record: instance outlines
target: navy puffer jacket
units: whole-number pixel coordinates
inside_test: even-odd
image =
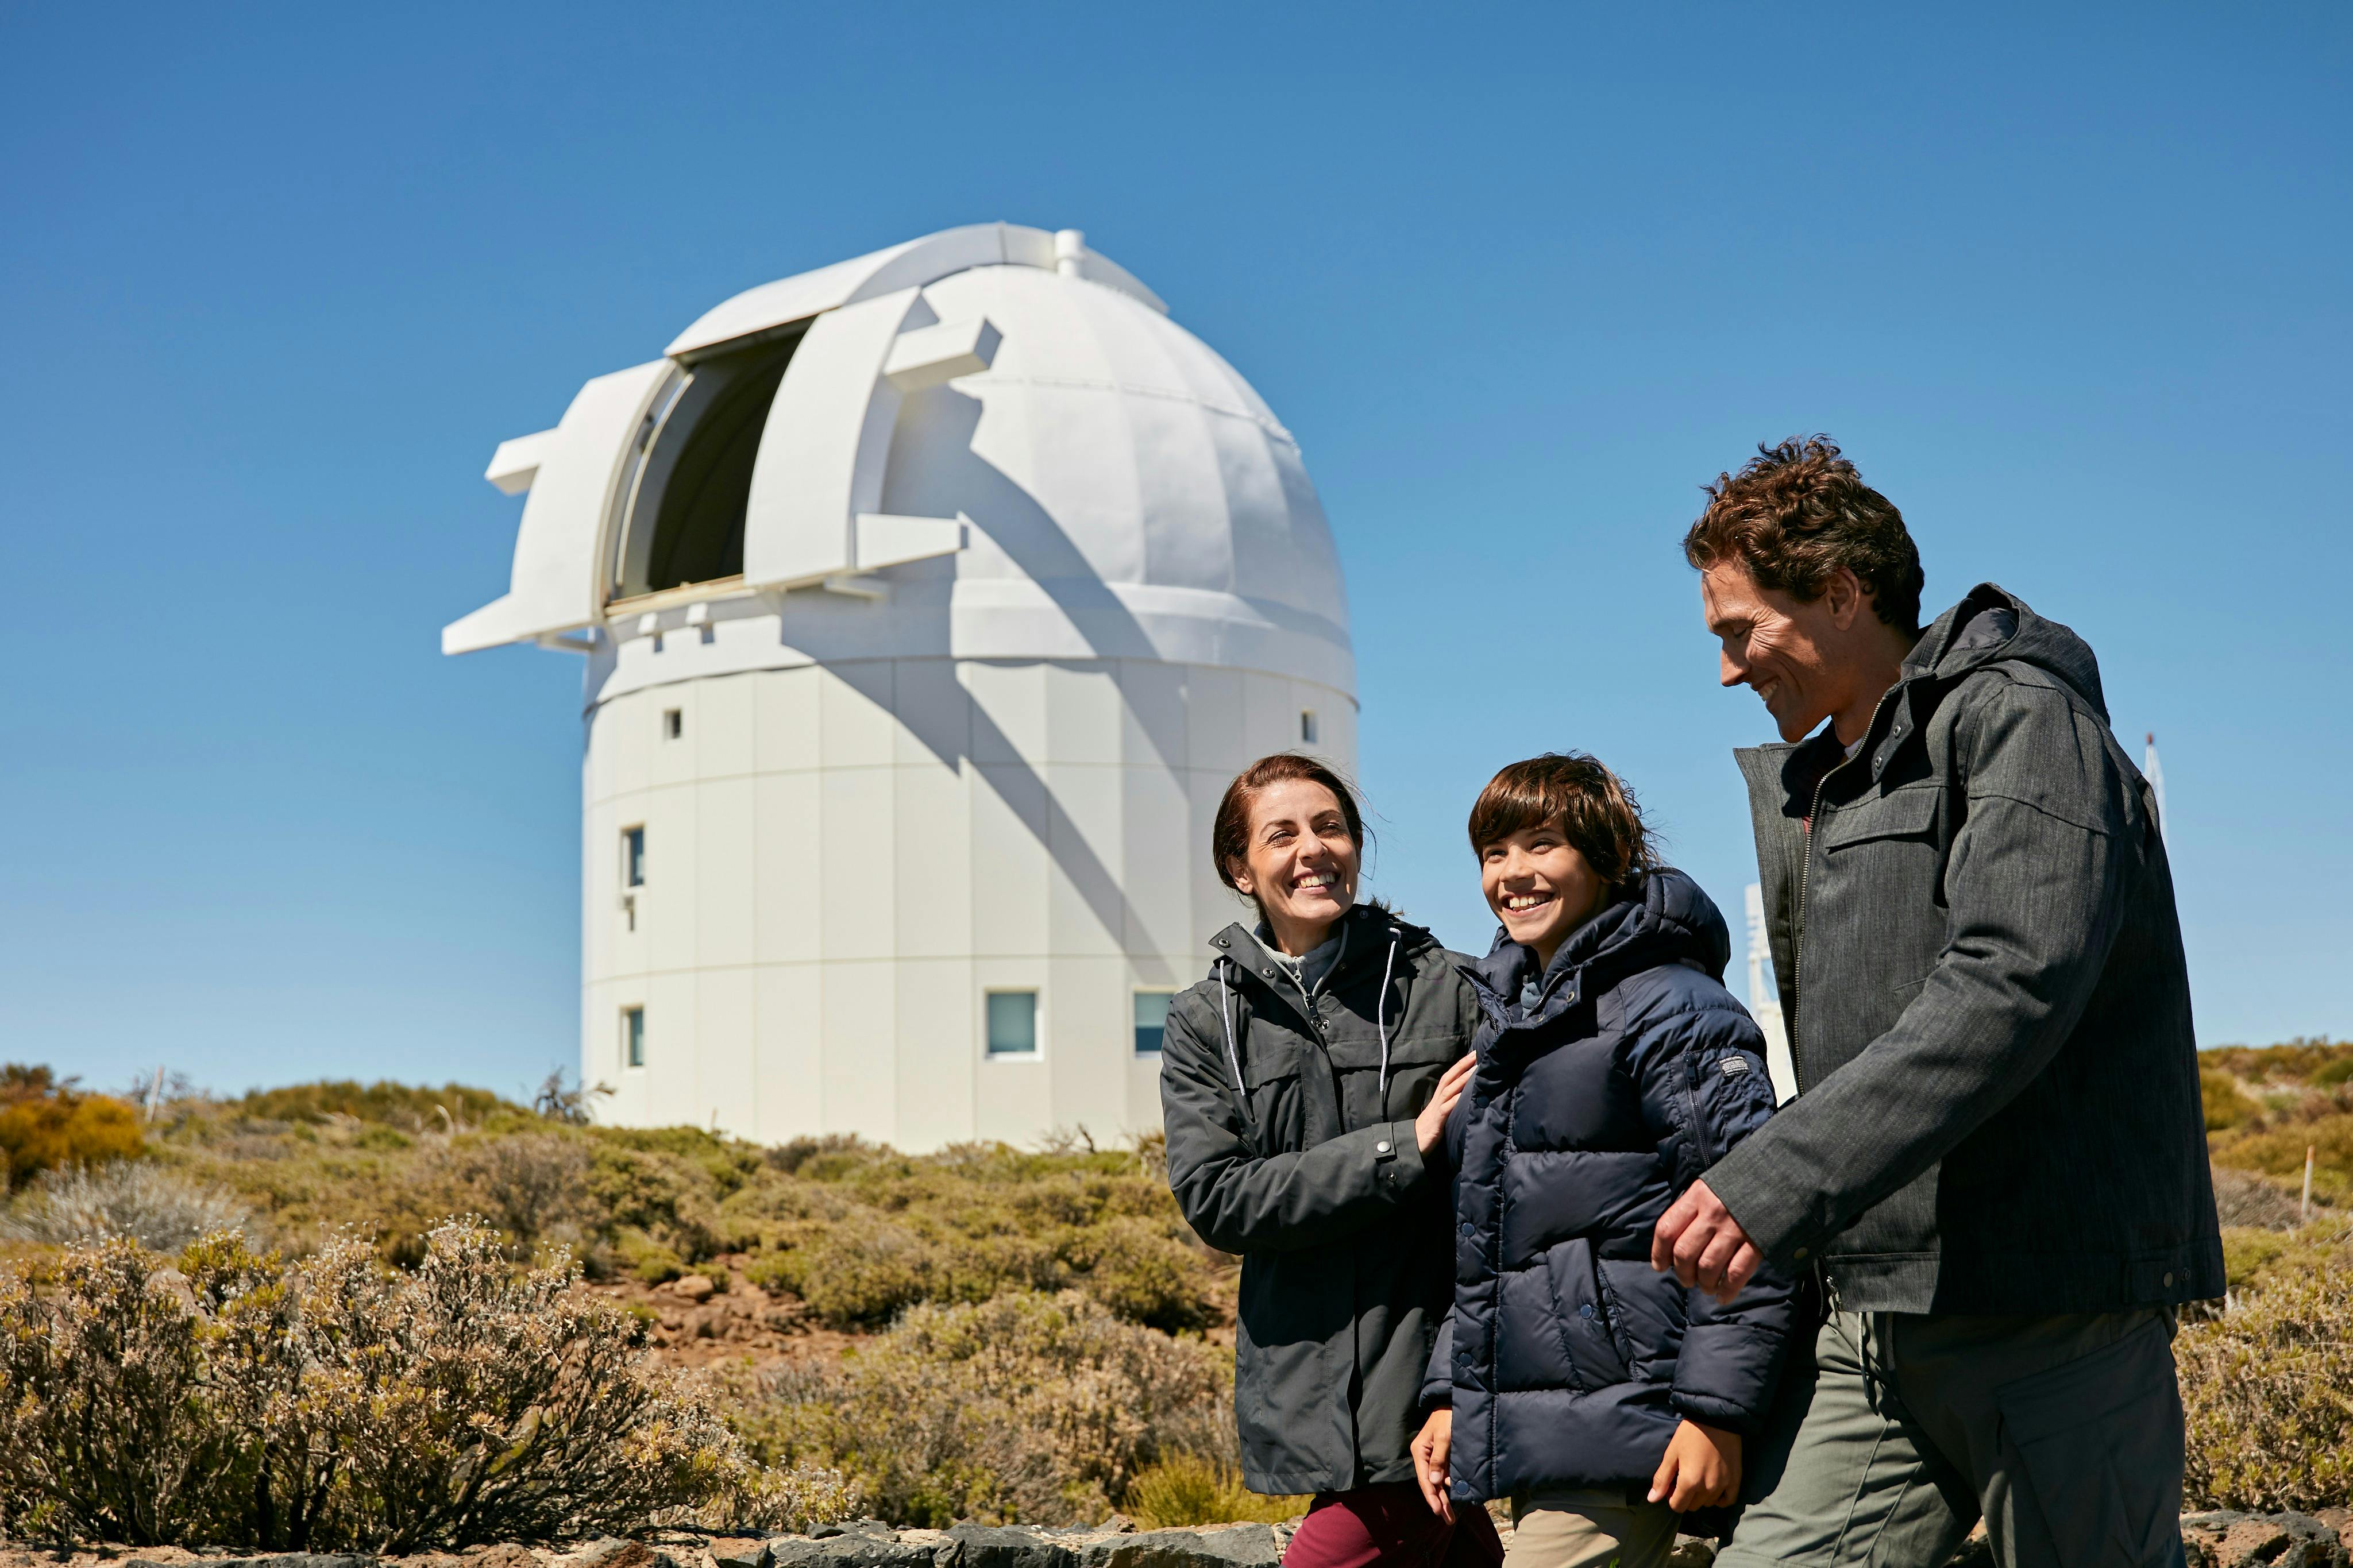
[[[1653,1224],[1677,1194],[1773,1112],[1758,1026],[1719,982],[1730,952],[1726,926],[1710,899],[1683,872],[1663,868],[1575,931],[1539,976],[1531,951],[1500,935],[1489,957],[1465,969],[1486,1016],[1474,1039],[1479,1066],[1450,1126],[1449,1149],[1456,1173],[1455,1303],[1435,1345],[1424,1403],[1452,1405],[1451,1492],[1466,1503],[1543,1489],[1647,1484],[1682,1417],[1750,1436],[1763,1424],[1790,1322],[1793,1294],[1786,1276],[1763,1271],[1726,1308],[1649,1265]]]

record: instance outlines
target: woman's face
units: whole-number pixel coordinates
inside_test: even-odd
[[[1295,956],[1319,944],[1330,926],[1354,903],[1361,849],[1351,835],[1339,801],[1329,788],[1311,781],[1285,780],[1258,792],[1251,805],[1245,863],[1234,870],[1239,889],[1257,901],[1280,947]]]

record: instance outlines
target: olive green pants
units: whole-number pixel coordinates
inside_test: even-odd
[[[1677,1533],[1675,1514],[1663,1503],[1650,1503],[1624,1490],[1576,1490],[1542,1493],[1513,1500],[1514,1534],[1502,1568],[1662,1568],[1673,1547]]]
[[[2184,1426],[2171,1349],[2172,1314],[2152,1308],[2123,1313],[2023,1318],[1834,1312],[1787,1375],[1770,1428],[1749,1453],[1743,1495],[1751,1499],[1716,1568],[1800,1563],[1807,1568],[1939,1568],[1981,1516],[2001,1568],[2179,1568]]]

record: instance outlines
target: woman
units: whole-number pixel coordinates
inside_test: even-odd
[[[1469,1510],[1459,1526],[1435,1513],[1417,1488],[1412,1456],[1423,1367],[1451,1282],[1450,1195],[1433,1156],[1472,1064],[1465,1051],[1478,1006],[1430,933],[1356,899],[1365,831],[1349,785],[1313,758],[1282,752],[1256,762],[1229,784],[1214,819],[1211,853],[1219,878],[1258,908],[1257,930],[1235,922],[1211,940],[1212,974],[1173,1002],[1165,1032],[1162,1081],[1170,1184],[1186,1218],[1208,1243],[1243,1258],[1238,1312],[1236,1413],[1246,1484],[1261,1493],[1316,1493],[1316,1502],[1288,1550],[1286,1568],[1465,1568],[1501,1562],[1501,1546],[1483,1513]]]

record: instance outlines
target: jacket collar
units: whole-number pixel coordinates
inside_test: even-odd
[[[1616,898],[1570,934],[1540,976],[1535,973],[1535,952],[1499,930],[1486,959],[1457,963],[1492,1016],[1508,1028],[1547,1022],[1626,973],[1668,963],[1689,962],[1720,979],[1730,956],[1729,932],[1719,911],[1697,884],[1678,869],[1664,868],[1645,876],[1630,894]]]
[[[2095,657],[2072,629],[2036,615],[2021,599],[1989,582],[1978,584],[1926,627],[1900,667],[1899,678],[1877,704],[1854,764],[1876,783],[1901,750],[1923,728],[1946,690],[1967,676],[1999,660],[2031,664],[2077,691],[2104,719],[2106,713]],[[1762,759],[1778,754],[1782,815],[1794,819],[1811,814],[1817,786],[1843,759],[1832,730],[1827,725],[1804,741],[1742,749],[1742,753]]]
[[[1394,943],[1400,957],[1411,957],[1434,942],[1428,931],[1373,904],[1359,903],[1352,906],[1335,925],[1346,927],[1344,951],[1324,981],[1322,989],[1331,991],[1368,962],[1377,965]],[[1287,963],[1277,961],[1250,928],[1235,921],[1208,940],[1217,963],[1230,962],[1234,974],[1255,977],[1269,985],[1296,995],[1299,990]]]

